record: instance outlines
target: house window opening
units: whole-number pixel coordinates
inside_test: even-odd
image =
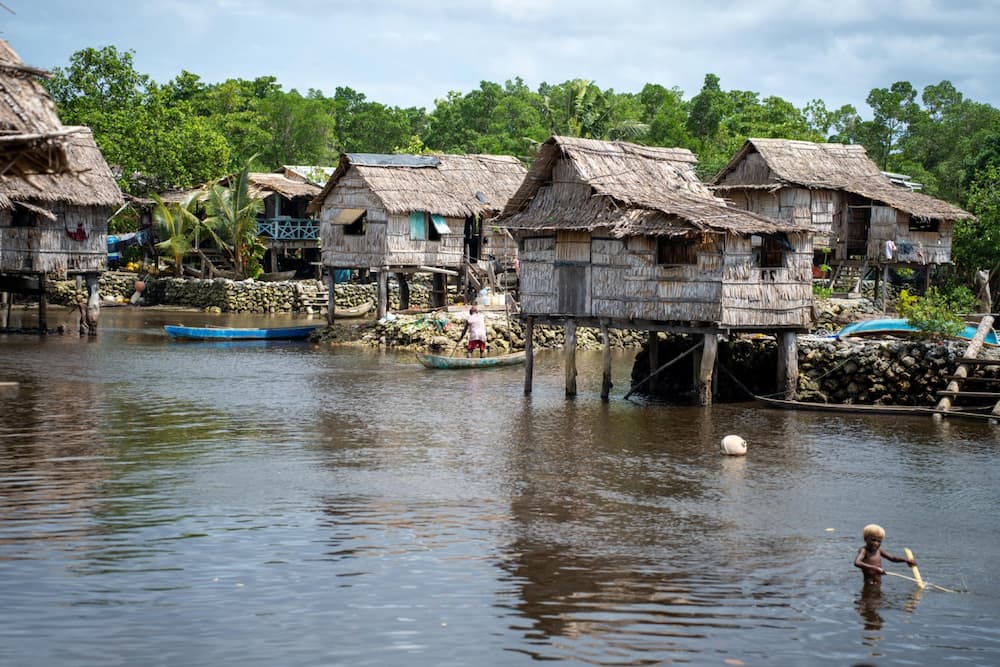
[[[657,238],[657,264],[666,266],[675,265],[693,265],[697,264],[696,240],[682,236],[670,237],[662,236]]]
[[[940,221],[936,220],[919,219],[911,218],[909,222],[909,231],[914,232],[938,232]]]

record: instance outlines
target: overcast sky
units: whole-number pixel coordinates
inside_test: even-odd
[[[738,89],[779,96],[800,107],[818,97],[831,109],[850,103],[868,118],[867,92],[906,79],[918,89],[948,79],[966,98],[1000,107],[1000,0],[753,0],[235,0],[0,0],[0,33],[28,65],[49,69],[68,66],[70,56],[81,48],[110,46],[133,51],[136,69],[163,84],[187,69],[208,83],[273,75],[286,91],[316,89],[331,97],[338,86],[347,86],[375,101],[392,106],[420,106],[429,110],[450,91],[470,92],[484,80],[500,83],[520,76],[531,89],[580,77],[617,92],[639,92],[647,82],[681,89],[686,100],[697,94],[707,72],[718,74],[723,90]]]

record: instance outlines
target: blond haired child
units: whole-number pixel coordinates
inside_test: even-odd
[[[869,524],[864,527],[863,534],[865,545],[860,548],[855,560],[854,565],[862,570],[865,584],[880,585],[882,576],[887,572],[882,568],[882,558],[894,562],[905,562],[912,567],[917,565],[915,560],[894,556],[880,547],[885,537],[885,530],[877,524]]]

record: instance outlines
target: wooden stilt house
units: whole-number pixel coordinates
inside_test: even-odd
[[[811,321],[811,238],[807,227],[793,222],[780,222],[724,205],[695,176],[696,157],[686,149],[645,147],[632,144],[555,136],[544,143],[522,186],[510,199],[497,224],[510,230],[519,243],[521,315],[527,321],[526,343],[530,349],[531,330],[536,322],[566,326],[566,392],[575,395],[575,332],[577,325],[600,327],[607,343],[607,328],[649,330],[652,343],[659,331],[699,334],[704,340],[699,377],[700,402],[710,403],[718,336],[733,332],[775,332],[783,339],[784,381],[792,393],[797,375],[794,335],[806,329]],[[610,353],[605,354],[604,399],[610,387]],[[532,362],[529,348],[525,392],[531,391]]]
[[[833,268],[832,285],[841,277],[849,278],[855,291],[870,268],[879,268],[875,276],[887,276],[890,268],[905,267],[924,270],[925,280],[935,266],[950,263],[953,228],[956,220],[971,219],[973,215],[948,203],[914,191],[893,175],[881,172],[860,145],[825,144],[779,139],[749,139],[711,182],[710,187],[737,207],[775,218],[812,226],[815,266],[826,264]]]
[[[258,221],[259,237],[267,250],[264,260],[265,269],[273,276],[288,274],[287,268],[296,263],[291,261],[290,255],[299,255],[297,264],[311,265],[317,278],[321,273],[321,261],[319,239],[319,221],[307,211],[314,197],[320,193],[322,186],[310,180],[306,174],[322,175],[326,173],[322,168],[299,167],[295,168],[284,167],[274,173],[249,173],[249,179],[253,195],[263,198],[264,210]]]
[[[107,266],[107,220],[125,200],[88,127],[62,127],[51,99],[36,79],[49,75],[44,71],[25,66],[7,42],[0,40],[0,87],[5,92],[0,98],[0,277],[0,290],[6,293],[24,293],[37,295],[39,299],[39,331],[47,330],[45,287],[46,280],[74,276],[86,281],[89,297],[81,326],[95,334],[99,315],[98,278]]]
[[[309,211],[319,213],[323,262],[329,276],[339,269],[363,269],[378,273],[378,317],[385,315],[388,305],[388,275],[395,272],[399,283],[401,308],[408,307],[407,276],[420,271],[433,274],[432,306],[446,306],[447,277],[473,276],[472,267],[483,254],[483,245],[490,246],[491,220],[502,209],[510,195],[520,186],[526,170],[516,158],[507,156],[473,155],[413,155],[345,154],[320,194],[315,197]],[[329,290],[328,319],[334,319],[333,290]]]

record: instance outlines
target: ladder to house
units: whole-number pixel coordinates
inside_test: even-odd
[[[327,287],[320,287],[305,283],[299,282],[295,284],[298,295],[298,302],[301,309],[310,314],[326,312],[328,308],[328,303],[329,293]]]
[[[837,266],[831,278],[828,286],[835,292],[843,292],[857,294],[861,293],[861,287],[865,276],[868,272],[870,267],[867,259],[848,259],[840,262]]]

